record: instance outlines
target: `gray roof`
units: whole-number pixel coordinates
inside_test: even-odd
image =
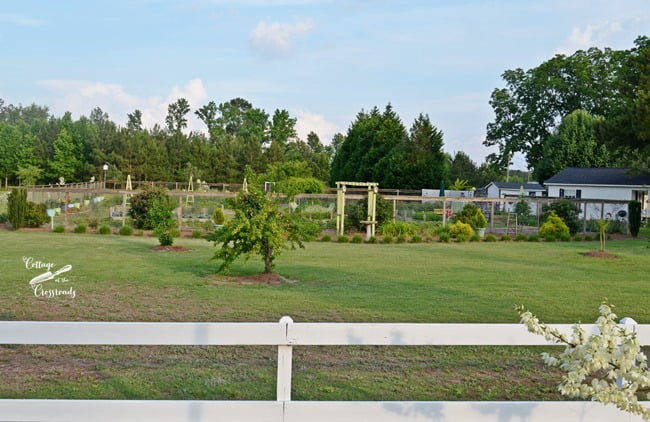
[[[635,186],[650,185],[650,175],[646,174],[630,174],[630,170],[626,168],[585,168],[569,167],[561,171],[545,181],[546,185],[550,184],[603,185]]]
[[[531,183],[505,182],[490,182],[500,189],[504,189],[519,190],[523,186],[524,191],[544,191],[545,189],[543,186],[536,182]]]

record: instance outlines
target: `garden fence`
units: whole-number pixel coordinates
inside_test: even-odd
[[[599,422],[640,422],[641,418],[624,413],[613,407],[594,402],[566,401],[532,402],[458,401],[448,402],[384,401],[361,402],[291,401],[292,347],[326,345],[424,346],[529,346],[550,345],[540,336],[530,334],[522,324],[332,323],[295,323],[288,317],[283,317],[278,323],[106,322],[68,322],[0,321],[0,344],[49,345],[194,345],[198,346],[273,345],[278,347],[277,382],[277,401],[75,400],[25,399],[0,399],[0,421],[112,421],[158,421],[317,422],[336,421],[409,422],[460,421],[503,422],[582,421]],[[650,345],[650,325],[636,325],[632,326],[642,345]],[[568,334],[572,325],[551,325]],[[588,333],[597,329],[594,325],[582,325]]]

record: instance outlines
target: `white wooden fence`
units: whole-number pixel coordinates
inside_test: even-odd
[[[575,421],[604,422],[642,421],[612,407],[593,402],[564,401],[560,402],[417,402],[409,401],[331,402],[291,401],[292,347],[297,346],[324,345],[380,345],[384,346],[447,345],[501,345],[516,346],[549,345],[542,337],[530,334],[521,324],[444,324],[360,323],[295,323],[288,317],[283,317],[279,323],[180,323],[0,321],[0,344],[85,345],[277,345],[278,349],[277,401],[181,401],[0,399],[0,421],[90,421],[143,421],[314,422],[462,421],[509,422]],[[640,342],[645,345],[650,344],[650,325],[634,325]],[[571,325],[553,325],[562,331],[569,333]],[[583,325],[588,333],[595,326]]]

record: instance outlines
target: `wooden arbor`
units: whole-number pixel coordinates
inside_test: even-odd
[[[378,183],[370,182],[336,182],[337,194],[337,209],[336,226],[338,235],[344,235],[345,203],[345,194],[348,186],[354,186],[367,187],[368,199],[367,219],[361,222],[366,225],[366,240],[375,235],[376,217],[376,199],[378,191]]]

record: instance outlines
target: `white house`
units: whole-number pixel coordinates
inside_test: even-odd
[[[635,200],[642,203],[642,214],[644,218],[650,217],[650,175],[632,174],[625,168],[580,168],[570,167],[563,170],[544,182],[548,190],[548,196],[554,198],[564,198],[579,199],[625,201]],[[627,204],[605,203],[604,208],[601,204],[593,203],[587,206],[587,218],[615,217],[621,211],[627,212]]]
[[[518,201],[518,197],[541,197],[545,196],[546,189],[543,186],[536,182],[521,183],[511,182],[491,182],[484,188],[487,192],[487,198],[510,198],[514,201]],[[514,207],[514,202],[504,202],[499,208],[511,213]],[[533,201],[530,205],[532,214],[536,214],[537,210],[537,204]]]

